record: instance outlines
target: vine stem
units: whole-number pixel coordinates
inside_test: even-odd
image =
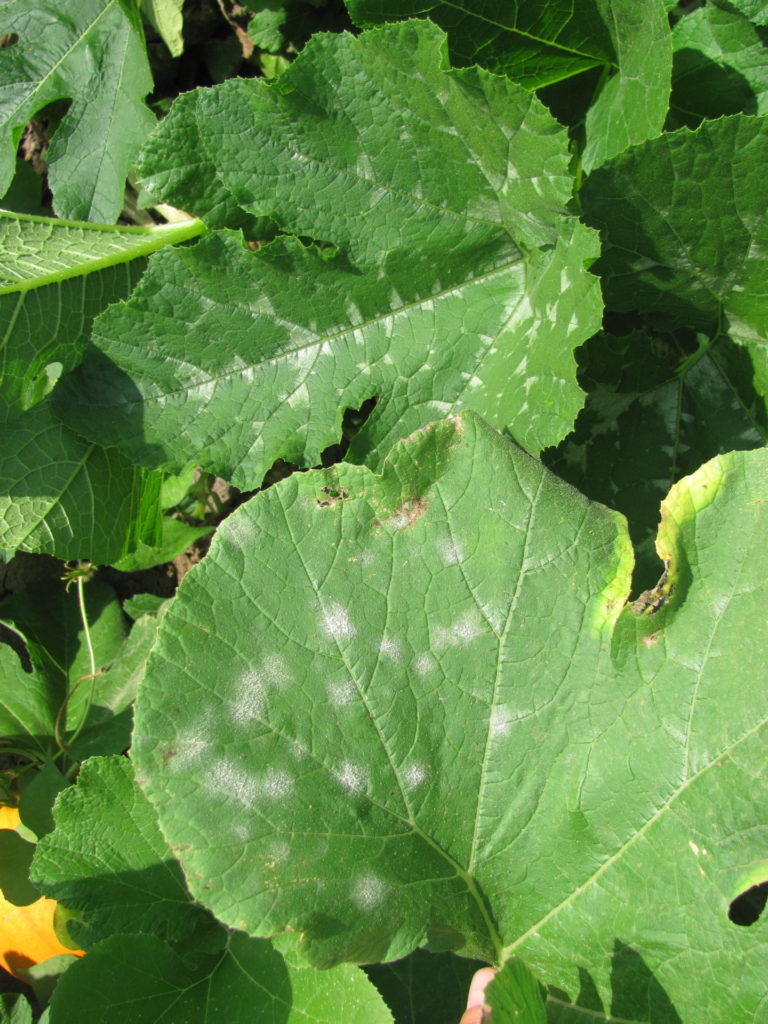
[[[56,740],[62,752],[66,752],[82,731],[92,705],[95,689],[95,681],[97,676],[102,673],[96,669],[95,655],[90,630],[84,596],[84,577],[80,574],[75,580],[77,587],[79,611],[88,654],[90,673],[77,680],[68,693],[57,715],[54,732]],[[78,724],[68,742],[62,739],[60,729],[60,719],[65,716],[68,703],[76,690],[87,678],[91,680],[89,692],[82,715]]]

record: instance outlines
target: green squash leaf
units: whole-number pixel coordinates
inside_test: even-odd
[[[445,1021],[454,1024],[459,1021],[466,1006],[467,996],[474,972],[485,965],[481,962],[457,956],[451,953],[431,953],[418,948],[409,956],[395,962],[369,965],[364,969],[392,1011],[396,1024],[421,1024],[425,1021]]]
[[[65,560],[88,558],[96,564],[115,562],[142,542],[156,538],[160,521],[159,499],[162,475],[131,464],[122,454],[85,441],[53,417],[49,398],[4,426],[3,437],[4,445],[0,457],[0,544],[4,549],[53,554]]]
[[[142,13],[160,36],[173,57],[178,57],[183,53],[184,43],[182,32],[183,24],[182,8],[185,0],[141,0],[141,7]]]
[[[293,962],[288,942],[285,959],[269,942],[230,933],[189,897],[179,865],[161,835],[153,809],[135,782],[132,766],[126,758],[94,758],[84,763],[77,785],[62,793],[55,808],[56,830],[38,843],[33,871],[39,886],[79,916],[68,927],[89,953],[61,979],[51,1004],[56,1024],[74,1021],[95,1024],[124,1013],[133,1024],[163,1020],[171,1024],[223,1021],[246,1024],[315,1021],[321,1024],[389,1024],[391,1017],[372,986],[358,968],[342,967],[323,975]]]
[[[764,932],[736,926],[726,916],[731,899],[763,877],[767,832],[755,796],[765,788],[767,696],[738,682],[760,675],[765,641],[767,451],[722,455],[674,487],[664,506],[658,553],[669,563],[666,587],[641,615],[625,605],[633,562],[625,524],[617,514],[589,502],[469,413],[423,430],[394,448],[379,477],[353,464],[287,478],[237,510],[219,529],[206,559],[184,581],[162,625],[137,700],[133,755],[166,837],[179,855],[192,893],[226,923],[256,936],[298,929],[307,956],[318,964],[394,959],[423,944],[499,963],[520,955],[542,981],[577,997],[581,967],[606,1007],[624,990],[610,972],[616,941],[641,958],[683,1019],[694,1019],[704,1001],[711,1023],[751,1018],[764,996]],[[724,990],[716,979],[736,976],[740,986]]]
[[[126,175],[155,119],[143,102],[153,83],[145,52],[139,15],[131,13],[131,5],[115,0],[9,0],[0,10],[0,33],[13,33],[19,41],[0,51],[0,196],[7,190],[13,176],[17,146],[26,123],[40,110],[57,100],[73,101],[51,141],[48,156],[48,177],[57,214],[70,219],[115,223],[122,207]]]
[[[333,243],[333,248],[307,246],[295,238],[280,238],[254,253],[232,232],[214,233],[197,245],[156,258],[130,300],[111,310],[94,329],[98,349],[59,390],[57,409],[74,430],[119,448],[140,464],[177,469],[196,459],[242,488],[257,487],[276,458],[312,467],[325,447],[338,441],[345,408],[358,408],[375,394],[380,401],[354,443],[350,458],[376,465],[394,441],[440,415],[470,407],[534,452],[564,437],[584,398],[575,383],[574,348],[597,330],[601,310],[596,280],[586,270],[596,255],[594,235],[564,211],[570,192],[566,134],[533,96],[505,80],[475,69],[447,72],[443,66],[444,35],[428,23],[410,22],[352,36],[317,36],[276,84],[239,80],[180,98],[147,147],[142,166],[154,168],[150,187],[189,209],[213,202],[216,224],[248,215],[271,218],[287,231]],[[213,191],[196,200],[193,193],[200,174]],[[303,109],[310,94],[316,110]]]
[[[762,115],[768,113],[768,63],[766,59],[767,30],[756,27],[738,14],[708,5],[692,12],[678,22],[673,31],[673,46],[674,50],[672,92],[667,128],[676,128],[684,125],[694,128],[705,118],[713,118],[741,112]]]
[[[66,593],[63,583],[30,585],[2,604],[2,620],[17,636],[16,650],[4,642],[0,647],[0,735],[43,756],[60,753],[54,738],[57,716],[61,718],[60,733],[63,740],[78,727],[85,714],[90,688],[90,667],[75,592]],[[137,621],[130,634],[118,600],[111,588],[93,579],[85,585],[84,596],[97,668],[102,671],[93,680],[93,701],[73,749],[74,756],[122,751],[130,741],[132,705],[140,675],[155,636],[157,619],[149,615]]]
[[[19,994],[2,994],[0,997],[0,1024],[32,1024],[33,1020],[32,1011],[30,1004],[24,996]]]
[[[174,942],[210,924],[210,915],[189,898],[181,869],[161,836],[152,807],[135,784],[131,764],[125,757],[93,758],[84,763],[76,785],[61,793],[54,811],[56,829],[38,842],[32,876],[40,889],[77,914],[69,924],[71,935],[86,948],[116,932],[155,934],[161,939]],[[93,832],[98,820],[98,836]]]
[[[586,144],[582,154],[583,169],[588,172],[635,145],[660,134],[667,112],[671,87],[672,45],[668,20],[662,0],[598,0],[618,57],[618,72],[607,76],[585,119]]]
[[[341,967],[329,972],[290,970],[267,940],[250,939],[237,933],[229,936],[225,950],[207,957],[183,955],[153,935],[115,935],[96,945],[60,979],[51,1002],[54,1024],[99,1024],[122,1017],[134,1024],[188,1024],[191,1020],[198,1024],[308,1024],[391,1024],[392,1017],[358,968]]]
[[[580,382],[589,396],[572,435],[543,457],[547,465],[587,496],[625,514],[636,554],[635,590],[652,587],[663,570],[654,546],[661,501],[674,483],[716,455],[736,449],[746,450],[764,445],[768,437],[768,414],[765,399],[754,391],[753,368],[748,353],[725,337],[690,354],[675,345],[673,336],[652,338],[640,330],[624,336],[597,335],[580,350]]]
[[[663,315],[674,324],[697,328],[713,335],[720,329],[740,342],[765,344],[768,339],[768,291],[764,269],[768,235],[768,194],[762,184],[761,169],[768,158],[768,122],[763,118],[736,115],[705,123],[694,133],[683,128],[638,146],[589,176],[580,195],[587,221],[600,229],[604,253],[594,269],[602,274],[607,307],[617,310],[641,310]]]
[[[495,3],[484,0],[433,1],[426,4],[417,0],[347,0],[347,6],[354,23],[365,27],[405,18],[426,16],[446,31],[449,39],[451,63],[456,66],[480,65],[498,74],[504,74],[530,89],[535,89],[570,77],[590,68],[615,63],[615,51],[598,3],[593,0],[578,0],[575,4],[557,0],[543,4],[537,0],[523,0],[513,4]]]

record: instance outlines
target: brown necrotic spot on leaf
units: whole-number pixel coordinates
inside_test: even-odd
[[[376,521],[376,526],[385,526],[394,530],[406,530],[415,524],[427,510],[428,502],[422,498],[416,499],[406,499],[386,518]]]

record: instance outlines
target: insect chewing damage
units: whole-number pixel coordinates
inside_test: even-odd
[[[316,499],[318,508],[329,508],[350,498],[350,493],[344,488],[335,488],[328,486],[323,486],[320,491],[325,497]]]
[[[669,563],[667,560],[662,576],[654,587],[641,593],[637,599],[631,603],[631,609],[637,615],[651,615],[660,610],[671,598],[675,589],[675,583],[669,579]]]

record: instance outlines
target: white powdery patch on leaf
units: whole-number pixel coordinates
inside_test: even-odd
[[[341,639],[355,636],[357,631],[351,620],[348,612],[340,603],[336,602],[322,614],[322,626],[323,630],[326,634],[334,639]]]
[[[260,720],[264,718],[266,711],[266,695],[265,688],[258,673],[254,670],[249,668],[242,673],[235,684],[235,695],[231,710],[231,715],[234,722],[239,725],[246,725],[255,720]]]
[[[385,657],[392,661],[399,660],[401,652],[401,645],[398,640],[390,637],[383,637],[379,646],[380,653]]]
[[[352,793],[361,793],[365,791],[368,783],[368,776],[366,771],[363,766],[347,761],[343,761],[339,768],[333,775],[343,788]]]
[[[264,657],[256,668],[261,682],[268,688],[284,689],[289,686],[295,681],[283,656],[277,653],[272,653]]]
[[[224,759],[220,759],[214,763],[206,777],[205,786],[207,790],[220,798],[232,797],[243,805],[249,806],[253,805],[259,790],[258,780],[239,765],[233,763]]]
[[[489,730],[491,737],[498,738],[502,738],[508,735],[511,730],[513,720],[509,716],[509,712],[502,707],[498,706],[493,708],[490,716],[489,725]]]
[[[257,780],[257,791],[259,796],[268,799],[277,799],[289,796],[295,791],[295,783],[293,777],[285,770],[271,768]]]
[[[367,912],[374,909],[383,903],[387,893],[388,885],[371,871],[357,878],[353,884],[351,893],[352,899],[359,910]]]
[[[346,680],[341,682],[330,684],[327,688],[328,695],[331,702],[335,707],[346,707],[355,702],[358,697],[358,692],[357,688],[351,680]]]
[[[172,772],[185,771],[199,761],[200,757],[211,744],[196,734],[186,735],[182,733],[178,735],[173,748],[166,753],[166,763]]]
[[[479,616],[476,612],[469,612],[448,627],[436,627],[433,642],[435,649],[442,650],[451,647],[458,647],[466,645],[481,635],[483,631]]]
[[[417,762],[415,762],[407,766],[403,774],[403,782],[406,789],[410,791],[414,790],[423,784],[427,779],[429,774],[426,766]]]
[[[437,548],[439,556],[444,565],[448,566],[458,564],[464,561],[464,552],[462,546],[450,538],[445,538],[438,543]]]
[[[425,676],[436,667],[436,660],[430,655],[425,653],[416,657],[414,664],[414,669],[419,676]]]

